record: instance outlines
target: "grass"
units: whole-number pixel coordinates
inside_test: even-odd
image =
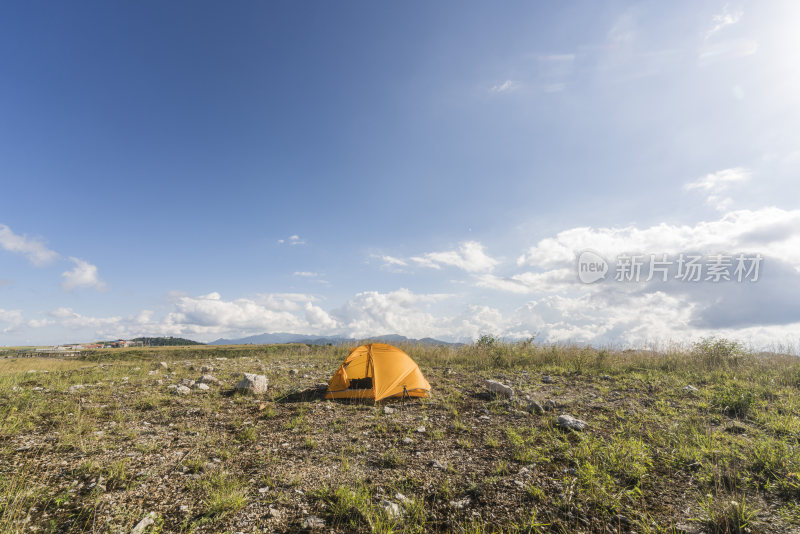
[[[0,532],[63,532],[128,531],[149,511],[157,512],[163,532],[236,532],[250,529],[247,517],[259,517],[259,528],[281,532],[297,531],[304,513],[325,517],[328,529],[356,532],[420,532],[450,529],[465,532],[617,532],[623,515],[630,531],[666,534],[678,523],[695,523],[704,532],[790,532],[800,526],[800,360],[796,355],[755,353],[729,340],[707,339],[690,346],[629,351],[531,343],[505,343],[488,336],[476,344],[462,347],[404,346],[434,387],[430,398],[414,401],[386,415],[381,405],[313,400],[287,401],[290,394],[328,378],[346,355],[347,347],[266,346],[129,349],[93,352],[77,360],[0,358]],[[270,393],[261,399],[226,394],[242,371],[262,372],[270,377]],[[196,379],[207,364],[224,385],[178,398],[165,388],[184,378]],[[490,377],[512,385],[521,403],[484,397],[483,380]],[[553,423],[559,413],[569,413],[590,423],[584,432],[564,432]],[[540,415],[525,412],[525,395],[543,404],[552,399],[559,408]],[[382,502],[397,502],[402,514],[391,518]],[[287,372],[293,367],[313,376],[305,381]],[[540,381],[545,374],[556,378],[552,385]],[[430,467],[436,459],[445,469]]]

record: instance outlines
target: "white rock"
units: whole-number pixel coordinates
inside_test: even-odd
[[[469,505],[470,501],[469,499],[462,499],[464,500],[455,501],[451,501],[450,500],[449,505],[458,510],[462,510],[463,509],[468,505]]]
[[[203,391],[208,391],[210,388],[207,383],[197,382],[192,386],[193,389]]]
[[[162,361],[160,363],[160,367],[162,367],[164,369],[168,369],[169,367],[167,363],[168,362]]]
[[[414,442],[412,438],[408,437],[404,437],[402,441],[405,444],[411,444]]]
[[[382,508],[388,517],[392,519],[399,518],[402,514],[400,507],[396,502],[385,500],[381,502]]]
[[[683,386],[682,390],[690,393],[698,391],[698,388],[695,387],[691,385],[688,385],[684,387]]]
[[[306,517],[302,522],[302,528],[309,530],[320,529],[325,527],[325,522],[322,518],[315,516],[311,515]]]
[[[557,423],[560,427],[580,431],[586,429],[589,425],[584,421],[567,414],[563,414],[558,417]]]
[[[132,529],[130,534],[144,534],[146,529],[154,524],[156,515],[154,512],[150,512]]]
[[[395,409],[391,407],[387,406],[384,406],[383,411],[386,414],[393,414],[395,411]]]
[[[205,374],[198,378],[197,382],[208,384],[216,385],[220,385],[221,381],[212,375],[208,374]]]
[[[418,433],[425,433],[426,431],[426,427],[424,426],[420,426],[415,429],[415,431]]]
[[[178,385],[174,390],[176,394],[185,395],[189,395],[191,392],[190,388],[186,386],[182,385]]]
[[[512,388],[499,382],[492,380],[486,380],[485,384],[487,389],[491,392],[499,396],[507,398],[513,398],[514,392]]]
[[[263,394],[267,392],[268,381],[266,376],[249,373],[244,373],[243,377],[237,384],[235,388],[237,391],[256,394]]]

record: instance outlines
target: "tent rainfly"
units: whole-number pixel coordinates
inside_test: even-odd
[[[330,380],[325,399],[348,398],[371,399],[376,401],[391,397],[423,397],[428,395],[430,386],[417,365],[406,353],[391,345],[380,343],[373,343],[354,348]]]

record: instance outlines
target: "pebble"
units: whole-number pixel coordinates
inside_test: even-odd
[[[325,527],[325,521],[321,518],[317,516],[310,515],[303,519],[302,524],[302,528],[309,530],[320,529]]]
[[[568,414],[562,414],[557,418],[557,423],[560,427],[573,430],[582,431],[588,427],[588,423],[582,420],[576,418]]]

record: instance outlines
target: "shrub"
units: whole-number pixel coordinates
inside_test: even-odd
[[[743,387],[737,383],[733,382],[732,383],[723,385],[713,393],[713,402],[715,406],[730,415],[741,418],[745,416],[751,408],[754,398],[752,390]]]
[[[699,359],[708,367],[734,367],[739,365],[745,356],[746,352],[740,342],[723,338],[718,339],[709,337],[694,343],[692,352],[695,357]]]

